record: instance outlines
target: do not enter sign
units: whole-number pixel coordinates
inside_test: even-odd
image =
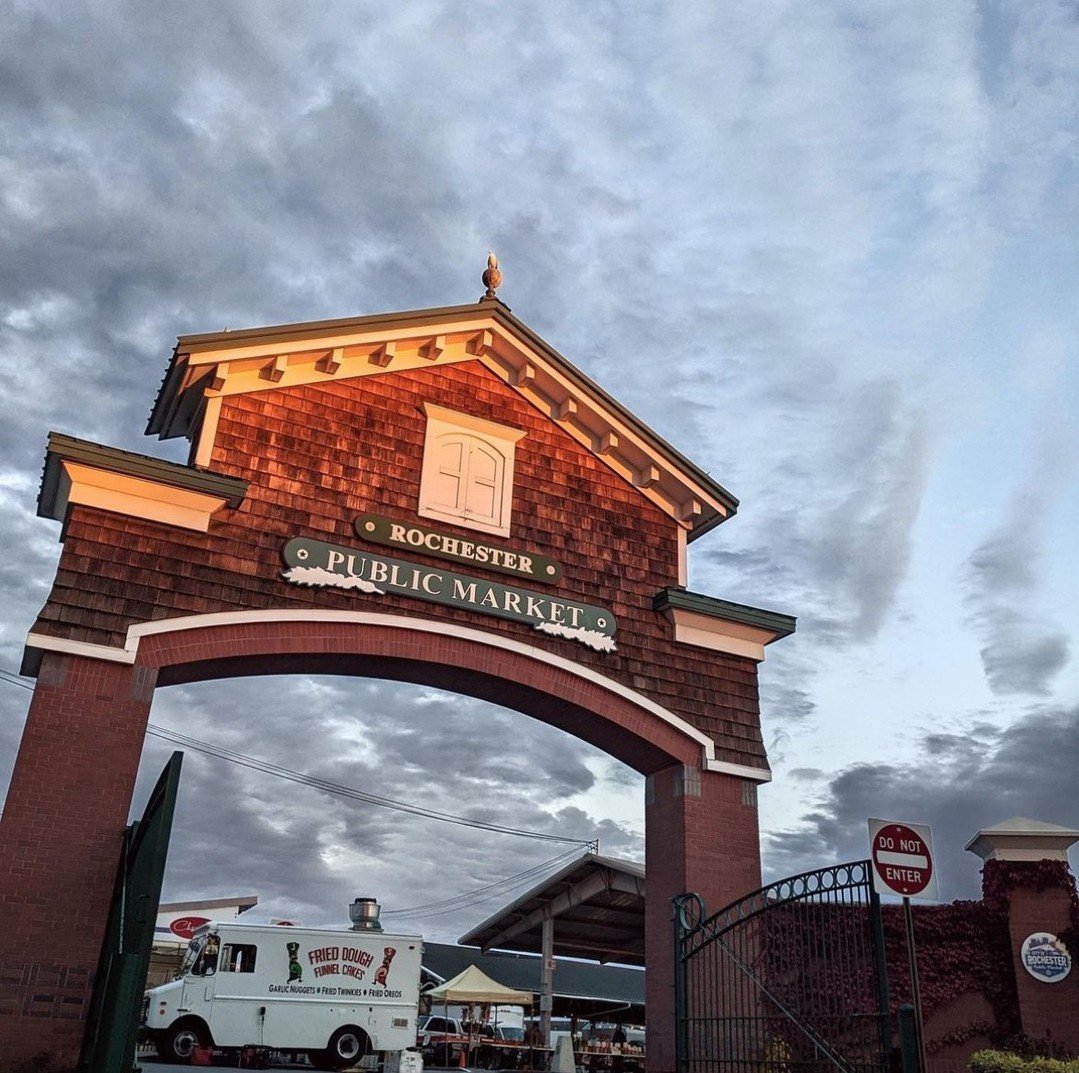
[[[934,871],[931,832],[927,825],[904,824],[885,820],[869,819],[869,829],[874,885],[876,892],[929,900],[937,900],[937,884]]]

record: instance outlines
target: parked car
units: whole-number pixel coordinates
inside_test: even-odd
[[[514,1037],[502,1035],[492,1024],[469,1021],[443,1015],[430,1015],[420,1020],[417,1035],[417,1045],[423,1053],[425,1064],[453,1066],[459,1062],[462,1054],[471,1044],[474,1063],[482,1067],[488,1065],[491,1056],[488,1052],[497,1039],[510,1039]],[[520,1029],[506,1029],[521,1033]]]

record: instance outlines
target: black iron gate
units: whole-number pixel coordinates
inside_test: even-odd
[[[860,861],[806,873],[766,886],[705,919],[703,903],[695,893],[675,897],[677,1073],[835,1073],[887,1073],[891,1044],[887,982],[879,899],[872,889],[870,861]]]
[[[143,987],[146,980],[180,774],[183,754],[175,751],[162,772],[146,806],[142,819],[129,825],[124,833],[121,855],[106,934],[97,971],[79,1067],[80,1073],[127,1073],[134,1065]]]

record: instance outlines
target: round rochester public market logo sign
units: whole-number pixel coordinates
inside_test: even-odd
[[[1060,982],[1066,978],[1070,972],[1072,965],[1071,957],[1065,946],[1055,935],[1048,933],[1034,933],[1026,938],[1021,947],[1021,959],[1024,966],[1031,975],[1041,982],[1054,983]]]

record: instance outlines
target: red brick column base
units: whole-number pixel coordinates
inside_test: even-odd
[[[646,923],[646,1001],[648,1014],[647,1073],[673,1073],[675,1065],[674,931],[671,898],[690,891],[703,897],[708,915],[761,886],[756,784],[733,776],[703,772],[693,767],[677,765],[649,776],[646,788],[646,851],[647,873]]]
[[[96,968],[114,883],[121,837],[127,822],[157,671],[78,657],[47,654],[40,670],[0,827],[0,902],[5,926],[0,963],[0,1069],[14,1069],[37,1058],[40,1069],[73,1068],[79,1055],[93,972]]]
[[[1022,1032],[1035,1041],[1061,1044],[1073,1050],[1079,1050],[1079,966],[1074,965],[1068,977],[1058,983],[1046,983],[1033,977],[1022,964],[1021,949],[1026,937],[1038,931],[1059,935],[1071,926],[1071,901],[1074,894],[1074,883],[1069,875],[1062,877],[1062,886],[1040,885],[1037,875],[1031,875],[1028,885],[1016,885],[1010,894],[1008,923],[1019,1004]],[[1013,869],[1017,869],[1017,862],[1006,862]],[[1032,872],[1037,865],[1031,864],[1027,866]]]

